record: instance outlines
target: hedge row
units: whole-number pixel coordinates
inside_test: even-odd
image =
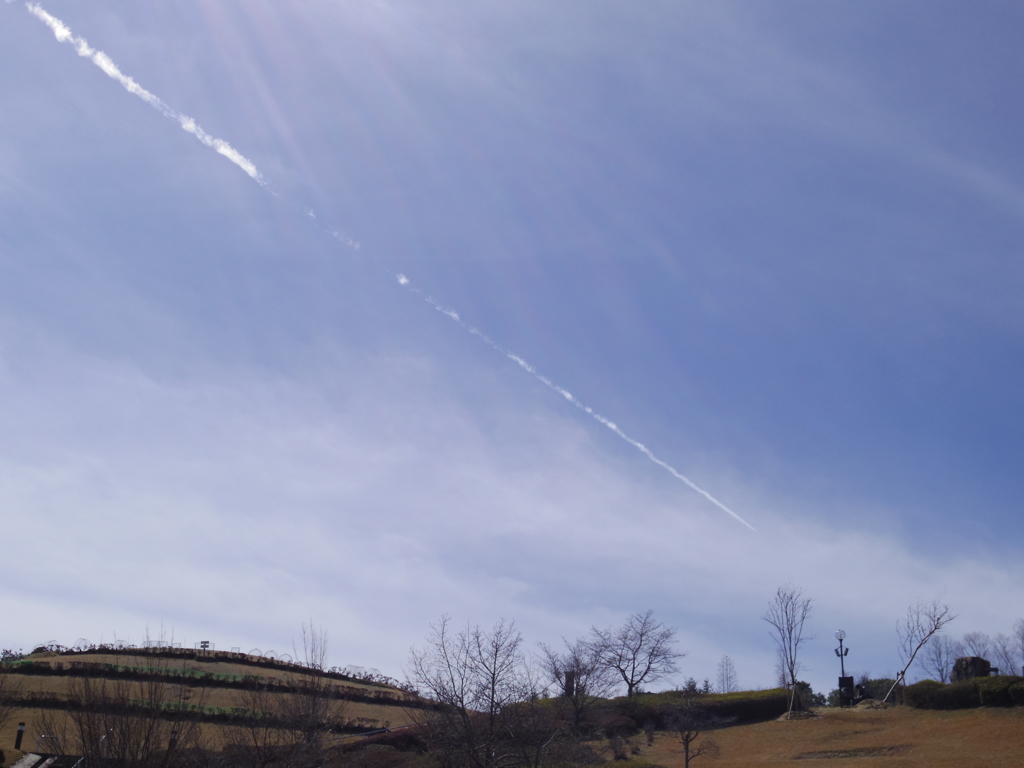
[[[288,693],[301,692],[309,690],[300,684],[285,684],[257,676],[241,676],[195,671],[182,672],[181,670],[146,667],[132,667],[110,664],[91,664],[80,662],[71,662],[68,669],[60,662],[55,663],[24,660],[7,664],[10,669],[20,675],[99,678],[143,682],[164,682],[192,687],[208,687],[247,690],[255,685],[275,693]],[[357,688],[331,686],[331,698],[355,702],[387,705],[392,704],[415,708],[426,706],[421,699],[412,697],[405,692],[390,688],[368,690]]]
[[[205,662],[218,661],[270,669],[297,672],[306,672],[309,668],[298,662],[290,662],[264,657],[259,657],[239,652],[216,650],[200,650],[160,647],[145,648],[132,646],[128,647],[109,646],[101,644],[79,649],[73,649],[58,645],[44,646],[34,649],[32,653],[49,652],[64,656],[99,654],[121,656],[150,656],[156,658],[169,658],[201,661]],[[399,681],[377,674],[351,674],[333,667],[319,673],[325,677],[341,681],[350,681],[379,687],[404,689]],[[22,654],[11,654],[9,658],[24,658]]]
[[[774,719],[788,711],[790,694],[786,689],[771,689],[760,691],[748,691],[723,694],[695,694],[676,691],[653,694],[639,694],[632,697],[617,698],[608,702],[608,707],[622,717],[627,718],[639,727],[650,725],[659,730],[671,729],[677,708],[685,696],[696,696],[715,722],[723,726],[757,722]]]
[[[758,722],[777,718],[789,710],[790,692],[783,688],[761,691],[752,691],[723,694],[712,694],[703,697],[703,702],[713,716],[722,721],[735,724]]]
[[[1016,676],[1006,676],[1000,675],[957,682],[948,685],[931,680],[922,681],[906,687],[904,691],[904,704],[917,708],[943,710],[964,709],[982,706],[991,707],[1001,707],[1024,706],[1024,678]]]
[[[108,710],[124,716],[151,716],[155,709],[159,710],[159,719],[175,721],[194,721],[227,725],[246,725],[256,720],[267,722],[266,716],[257,715],[248,709],[190,705],[183,707],[168,705],[154,706],[140,700],[133,700],[129,706]],[[81,709],[81,703],[61,698],[53,694],[46,693],[19,697],[10,702],[16,706],[26,708],[72,711]],[[339,734],[360,734],[380,730],[380,724],[374,720],[358,717],[335,721],[328,731]],[[269,719],[281,727],[290,727],[286,721]]]

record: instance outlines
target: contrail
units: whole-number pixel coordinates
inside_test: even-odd
[[[421,297],[425,301],[471,334],[477,337],[493,349],[514,362],[527,373],[610,430],[620,438],[641,452],[651,461],[665,470],[716,506],[752,531],[757,530],[738,514],[701,487],[654,454],[647,446],[624,433],[619,426],[580,401],[567,390],[559,386],[536,370],[533,366],[520,356],[504,348],[478,329],[464,321],[456,311],[443,305],[431,296],[423,294],[419,289],[412,286],[408,278],[403,274],[398,274],[397,279],[400,285]]]
[[[69,27],[35,3],[25,3],[28,11],[49,26],[59,42],[71,44],[80,56],[89,59],[107,75],[122,85],[127,91],[140,98],[163,115],[178,122],[183,129],[194,136],[205,145],[213,149],[241,168],[254,180],[263,186],[267,184],[253,163],[236,150],[227,142],[209,135],[191,117],[177,112],[156,96],[142,87],[130,77],[124,75],[112,60],[104,52],[92,49],[84,38],[73,35]]]
[[[280,195],[273,191],[254,163],[242,155],[227,142],[209,135],[190,117],[178,112],[122,72],[106,54],[90,47],[85,39],[72,33],[69,27],[46,11],[37,3],[27,2],[26,9],[51,28],[58,42],[71,44],[79,55],[90,60],[105,73],[124,87],[127,91],[140,98],[164,116],[176,121],[183,129],[239,167],[263,188],[280,199]],[[751,530],[755,530],[746,520],[705,490],[657,456],[645,445],[623,432],[618,425],[581,402],[567,390],[559,386],[540,373],[523,358],[504,348],[478,329],[462,320],[457,312],[417,289],[403,273],[396,274],[399,285],[419,297],[460,326],[463,330],[477,337],[494,350],[516,363],[524,371],[611,431],[621,439],[641,452],[652,462],[665,470],[727,514]],[[314,212],[289,204],[296,211],[304,214],[324,232],[350,247],[359,250],[360,244],[335,230],[329,230],[318,222]]]

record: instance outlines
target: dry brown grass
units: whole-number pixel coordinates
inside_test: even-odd
[[[943,712],[895,707],[883,710],[818,710],[818,717],[788,721],[783,720],[729,728],[714,732],[713,736],[721,750],[717,759],[702,757],[690,763],[698,768],[724,768],[732,766],[807,768],[817,765],[851,768],[870,766],[889,768],[969,768],[976,765],[997,768],[1021,768],[1024,764],[1024,709],[980,709]],[[682,767],[683,759],[680,744],[671,734],[659,734],[654,746],[645,750],[644,759],[667,768]]]
[[[717,758],[701,757],[692,764],[698,768],[724,768],[734,766],[808,768],[819,765],[841,768],[880,766],[887,768],[969,768],[976,765],[994,768],[1024,768],[1024,709],[980,709],[943,712],[894,707],[886,709],[818,710],[815,717],[726,728],[712,733],[721,750]],[[394,726],[412,721],[413,712],[400,705],[344,702],[344,718],[359,718]],[[40,711],[25,708],[16,712],[0,733],[0,747],[6,754],[8,766],[20,755],[12,750],[18,722],[27,722],[25,749],[34,749],[40,726]],[[683,768],[680,743],[669,733],[658,733],[654,746],[645,748],[637,761],[669,768]],[[27,691],[62,694],[67,691],[68,677],[21,676]],[[207,705],[227,707],[239,705],[237,690],[209,687]],[[255,668],[218,662],[198,665],[204,670],[232,674],[251,674]],[[221,747],[225,738],[231,739],[230,731],[211,724],[203,726],[211,747]],[[259,670],[259,674],[280,679],[290,673]],[[124,655],[118,659],[89,659],[125,664]],[[145,659],[138,659],[138,666],[146,666]],[[643,737],[635,737],[633,743],[642,743]]]
[[[60,699],[67,698],[73,678],[68,673],[72,661],[94,664],[108,663],[131,667],[156,667],[168,672],[182,669],[231,675],[254,675],[286,685],[301,682],[297,672],[235,663],[223,660],[153,658],[143,653],[93,654],[72,656],[42,653],[29,656],[32,660],[60,664],[65,674],[51,675],[23,675],[12,671],[11,678],[21,684],[23,695],[54,695]],[[351,721],[357,720],[365,727],[383,727],[404,725],[413,722],[415,712],[402,704],[408,694],[357,681],[340,681],[329,679],[329,687],[357,694],[386,690],[394,699],[377,703],[337,700],[330,704],[335,718]],[[35,749],[42,727],[43,711],[32,708],[23,708],[15,711],[0,732],[0,748],[5,754],[5,764],[10,765],[26,751]],[[205,706],[227,709],[246,705],[242,690],[214,686],[196,689],[195,701],[201,700]],[[231,739],[233,728],[205,722],[201,728],[207,744],[215,748],[223,746],[224,738]],[[19,721],[27,724],[22,752],[13,749]],[[48,709],[49,717],[58,721],[67,717],[67,711],[60,709]]]

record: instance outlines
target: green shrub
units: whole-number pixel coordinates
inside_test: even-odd
[[[903,699],[905,704],[914,708],[931,709],[937,708],[933,704],[933,696],[936,691],[945,687],[943,683],[928,679],[906,687],[903,693]]]
[[[982,706],[993,707],[1011,707],[1015,705],[1009,689],[1015,684],[1022,682],[1022,678],[1015,676],[1000,675],[987,678],[976,679],[978,686],[980,702]]]
[[[1024,706],[1024,681],[1011,684],[1008,689],[1009,695],[1015,706]]]
[[[943,710],[967,709],[980,706],[981,701],[976,678],[947,685],[934,690],[931,695],[929,708]]]
[[[594,714],[595,723],[609,736],[616,735],[628,736],[638,732],[641,725],[659,730],[668,730],[672,729],[677,710],[685,694],[679,691],[670,691],[654,694],[638,694],[631,697],[621,697],[603,703]],[[751,723],[774,719],[787,712],[789,707],[789,691],[783,688],[760,691],[747,691],[724,694],[692,694],[707,710],[714,721],[723,725]]]
[[[736,724],[757,722],[774,719],[788,711],[790,694],[786,689],[781,688],[761,691],[749,691],[724,694],[713,694],[702,697],[702,701],[715,719],[723,723]]]
[[[976,678],[946,685],[929,680],[919,682],[906,688],[904,694],[904,702],[912,707],[943,710],[964,709],[982,706],[993,707],[1007,707],[1024,704],[1024,678],[1012,676],[994,676],[986,678]]]
[[[637,731],[640,724],[653,723],[657,729],[662,730],[669,728],[671,718],[670,714],[680,701],[682,695],[677,692],[667,692],[656,694],[637,694],[631,697],[621,697],[614,699],[610,702],[611,708],[619,718],[628,719]],[[619,732],[623,732],[620,727]]]
[[[891,678],[878,678],[876,679],[862,679],[858,680],[858,684],[862,686],[867,698],[882,700],[889,692],[893,687],[895,680]],[[897,703],[901,703],[899,700],[903,686],[896,686],[890,701],[895,699]]]

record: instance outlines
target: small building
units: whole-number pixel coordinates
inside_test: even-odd
[[[951,682],[957,682],[982,677],[986,677],[990,676],[992,669],[990,662],[983,658],[977,656],[956,658],[951,675]]]

